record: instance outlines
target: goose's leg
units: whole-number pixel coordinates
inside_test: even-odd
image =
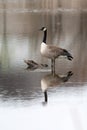
[[[53,59],[53,75],[55,75],[55,59]]]
[[[53,75],[53,59],[51,59],[51,72]]]
[[[51,59],[51,71],[54,76],[55,73],[55,59]]]

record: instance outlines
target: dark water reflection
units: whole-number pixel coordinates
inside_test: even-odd
[[[45,75],[50,73],[50,61],[40,56],[40,44],[42,41],[42,34],[37,30],[43,25],[47,26],[48,30],[48,37],[47,41],[55,45],[65,48],[70,51],[74,58],[75,59],[71,62],[64,58],[59,58],[56,62],[56,72],[59,74],[63,74],[71,70],[74,74],[70,80],[65,84],[66,87],[63,86],[59,88],[57,87],[51,90],[49,96],[53,92],[55,97],[56,93],[57,93],[57,97],[59,95],[65,95],[66,97],[66,89],[68,97],[71,93],[75,96],[75,91],[77,96],[81,93],[81,89],[83,89],[83,93],[85,92],[87,88],[83,86],[86,86],[87,78],[87,66],[86,68],[87,60],[87,27],[86,22],[87,24],[87,13],[85,12],[77,12],[62,11],[57,12],[24,12],[0,12],[0,19],[3,19],[0,23],[0,29],[1,27],[0,34],[0,102],[8,101],[15,102],[20,101],[18,102],[26,101],[30,101],[36,99],[41,102],[42,100],[43,102],[43,94],[41,90],[41,83],[40,85],[41,80],[44,76]],[[25,69],[26,68],[26,64],[24,62],[25,59],[32,59],[39,63],[45,63],[49,65],[48,69],[38,69],[32,72]],[[2,14],[5,13],[5,15]]]
[[[69,79],[73,74],[70,70],[68,73],[67,71],[67,74],[61,76],[55,73],[53,75],[53,73],[45,75],[41,80],[41,87],[42,91],[44,94],[44,102],[47,103],[48,101],[48,94],[47,93],[49,92],[47,92],[50,87],[55,88],[53,87],[60,86],[60,84],[67,82]]]

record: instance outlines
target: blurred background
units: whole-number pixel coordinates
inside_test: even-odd
[[[68,62],[67,60],[61,59],[61,64],[57,59],[57,68],[62,66],[62,69],[69,66],[79,73],[79,76],[82,75],[81,80],[86,80],[87,78],[87,71],[85,71],[86,67],[87,60],[86,56],[87,42],[86,34],[87,36],[87,27],[86,23],[87,21],[87,17],[86,8],[87,4],[86,0],[82,1],[83,0],[71,0],[73,1],[67,0],[45,0],[14,0],[0,0],[0,66],[1,70],[6,70],[11,69],[24,67],[24,63],[23,60],[26,59],[32,59],[38,62],[44,63],[48,63],[50,66],[50,61],[45,59],[46,58],[41,57],[40,52],[40,44],[42,41],[43,34],[37,30],[42,26],[46,26],[48,30],[48,35],[47,42],[50,43],[54,44],[67,49],[74,57],[74,59],[72,63]]]
[[[87,71],[87,0],[0,0],[0,115],[0,119],[1,125],[0,123],[1,130],[10,130],[14,129],[29,130],[29,129],[34,130],[38,129],[39,130],[49,130],[53,129],[58,130],[65,130],[63,129],[72,130],[87,130],[86,120],[87,116],[86,117],[87,109]],[[41,104],[43,100],[43,94],[41,88],[41,81],[43,77],[50,73],[50,60],[47,59],[41,56],[40,51],[40,46],[43,37],[43,33],[37,30],[43,26],[46,26],[48,30],[48,35],[47,40],[48,44],[55,45],[67,49],[71,53],[74,58],[73,61],[69,61],[65,58],[60,58],[56,60],[56,75],[65,75],[68,71],[72,71],[73,73],[72,77],[65,83],[59,83],[56,87],[54,84],[54,88],[48,89],[49,103],[44,109]],[[23,61],[29,59],[31,59],[39,63],[49,64],[47,69],[39,69],[32,71],[26,70],[27,65]],[[53,118],[50,119],[51,114]],[[30,125],[27,124],[29,120]],[[12,109],[8,107],[12,107]],[[58,125],[57,120],[59,123]]]

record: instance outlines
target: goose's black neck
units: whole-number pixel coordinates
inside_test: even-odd
[[[45,101],[46,103],[48,99],[47,96],[47,91],[44,92]]]
[[[47,35],[47,30],[44,31],[43,42],[46,43]]]

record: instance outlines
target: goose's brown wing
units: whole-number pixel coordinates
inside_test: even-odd
[[[49,53],[53,54],[55,58],[56,57],[57,57],[61,55],[63,51],[63,49],[56,46],[48,45],[48,49]]]

